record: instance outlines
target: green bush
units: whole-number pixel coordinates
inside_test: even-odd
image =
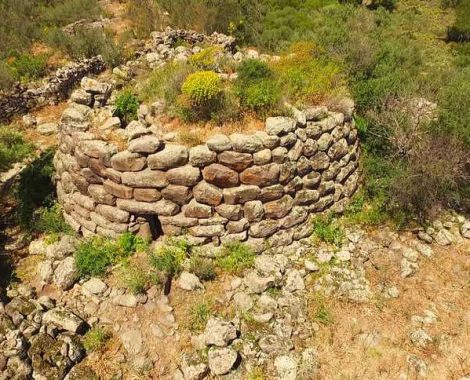
[[[125,261],[119,271],[119,279],[123,286],[128,289],[134,294],[140,294],[144,292],[151,278],[150,274],[148,273],[142,268],[132,263],[126,262]]]
[[[201,71],[189,75],[182,85],[181,89],[183,94],[187,96],[192,104],[199,107],[209,107],[219,100],[222,92],[221,79],[214,71]]]
[[[182,62],[172,62],[160,68],[156,68],[149,76],[147,80],[139,91],[139,98],[143,101],[148,102],[152,102],[156,100],[164,100],[168,111],[172,112],[179,96],[181,95],[181,87],[185,80],[194,70],[194,68],[186,63]]]
[[[190,246],[188,244],[185,240],[170,240],[164,246],[160,246],[157,250],[150,255],[150,263],[153,267],[159,271],[164,273],[171,277],[180,272],[181,271],[183,262],[187,256],[190,250]]]
[[[139,102],[137,98],[130,90],[127,90],[122,92],[116,97],[115,106],[116,107],[115,111],[115,115],[119,117],[123,121],[127,124],[133,120],[137,120],[137,113],[139,106]]]
[[[338,246],[341,244],[344,238],[344,234],[341,228],[337,223],[337,222],[331,214],[319,216],[314,219],[313,224],[313,230],[314,238],[324,242]]]
[[[119,260],[127,258],[135,252],[140,247],[139,238],[130,233],[125,233],[116,240],[98,236],[84,242],[78,247],[75,253],[75,263],[80,277],[95,276],[103,276],[106,272],[109,266],[113,265]]]
[[[189,329],[194,332],[202,331],[205,327],[210,317],[213,313],[213,307],[212,302],[208,301],[204,301],[202,302],[198,302],[191,307],[190,312],[190,318]]]
[[[50,234],[54,234],[63,233],[70,234],[73,232],[71,228],[65,221],[63,215],[63,210],[59,203],[54,202],[49,206],[40,208],[35,214],[35,229],[39,232]]]
[[[222,49],[219,47],[214,46],[201,50],[201,51],[190,56],[189,61],[190,63],[200,70],[215,70],[217,67],[217,55],[221,53]]]
[[[249,84],[256,81],[265,79],[273,77],[273,72],[265,62],[259,60],[253,59],[249,59],[242,62],[237,69],[237,75],[238,73],[237,81],[244,85]]]
[[[9,65],[11,66],[12,74],[17,80],[26,81],[37,79],[45,75],[46,71],[46,58],[43,56],[33,56],[27,53],[23,53],[13,57],[9,59]]]
[[[267,80],[262,80],[243,88],[243,90],[239,92],[242,105],[251,110],[254,111],[264,117],[268,112],[280,107],[281,95],[281,91],[274,81]]]
[[[215,279],[217,275],[215,269],[215,265],[213,260],[205,258],[198,256],[193,256],[190,260],[189,271],[194,274],[200,279],[204,281],[210,281]]]
[[[465,0],[461,0],[455,5],[456,19],[454,25],[448,28],[448,40],[458,42],[470,42],[470,2]]]
[[[241,274],[244,270],[253,266],[255,257],[255,254],[249,247],[242,243],[237,242],[233,242],[225,245],[222,250],[221,255],[217,260],[217,265],[222,269],[230,273]]]
[[[26,141],[21,133],[13,130],[14,126],[7,127],[5,126],[0,126],[0,170],[2,171],[7,169],[14,163],[20,161],[32,153],[34,148],[34,145]]]
[[[15,80],[12,73],[11,68],[6,62],[0,61],[0,90],[6,90],[10,89],[13,84]]]
[[[18,223],[24,228],[32,232],[36,231],[36,219],[34,216],[35,210],[44,207],[50,207],[53,203],[55,187],[52,179],[54,174],[53,159],[55,152],[54,148],[49,148],[39,157],[34,160],[21,172],[17,186],[15,190],[15,195],[18,206],[16,214],[17,214]]]
[[[47,42],[54,47],[60,50],[74,59],[90,58],[101,54],[106,64],[110,67],[118,66],[122,62],[123,57],[122,49],[115,43],[112,35],[108,32],[100,32],[96,30],[91,30],[84,28],[77,30],[73,36],[67,34],[58,28],[49,30],[47,37]]]
[[[99,351],[104,348],[106,344],[111,338],[111,333],[104,328],[99,326],[95,326],[86,333],[83,339],[83,345],[87,352],[92,352]]]

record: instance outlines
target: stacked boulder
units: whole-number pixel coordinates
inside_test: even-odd
[[[86,332],[88,324],[67,308],[56,306],[53,300],[44,296],[36,299],[32,290],[26,286],[20,285],[17,290],[9,289],[6,295],[11,298],[9,302],[5,304],[0,303],[0,379],[62,379],[69,373],[71,369],[85,357],[85,351],[81,343],[80,335]]]
[[[73,103],[64,112],[61,120],[60,145],[54,161],[57,174],[57,190],[59,201],[64,207],[66,221],[76,230],[86,235],[95,234],[114,236],[128,231],[147,233],[156,225],[161,225],[164,234],[177,236],[188,232],[196,243],[239,241],[251,240],[255,244],[267,241],[272,246],[285,246],[310,234],[309,215],[329,209],[341,212],[358,186],[358,145],[357,132],[349,115],[329,111],[324,107],[316,107],[297,112],[297,117],[275,117],[267,119],[265,130],[250,135],[235,133],[229,136],[218,134],[209,138],[205,144],[189,148],[175,143],[162,141],[157,125],[151,125],[147,116],[122,128],[118,119],[112,116],[96,128],[97,113],[102,114],[109,88],[84,78],[80,97],[72,97],[83,104]],[[124,150],[105,138],[104,130],[110,131],[110,124],[114,125],[111,134],[126,139]]]

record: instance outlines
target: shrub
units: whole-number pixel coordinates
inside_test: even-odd
[[[80,244],[75,253],[75,263],[80,277],[93,276],[103,276],[106,272],[109,266],[115,264],[118,260],[127,258],[137,250],[139,246],[139,238],[129,233],[121,235],[117,240],[114,240],[99,236],[95,237]]]
[[[220,77],[214,71],[201,71],[189,75],[182,85],[181,89],[183,94],[187,96],[193,105],[201,107],[210,107],[215,102],[219,100],[222,92],[221,81]]]
[[[23,81],[27,81],[40,78],[46,73],[46,58],[43,56],[34,56],[25,53],[14,56],[8,60],[11,67],[13,76],[17,79]]]
[[[317,50],[314,44],[310,43],[299,43],[292,46],[289,53],[281,58],[281,60],[273,67],[277,73],[282,91],[291,103],[301,103],[305,104],[321,102],[328,98],[344,92],[344,81],[339,66],[329,60],[317,56]]]
[[[54,202],[50,206],[41,208],[36,213],[37,217],[36,218],[35,226],[37,231],[48,234],[52,234],[65,233],[69,234],[73,232],[71,228],[65,221],[63,215],[63,209],[59,203]]]
[[[319,216],[314,219],[313,224],[313,233],[315,238],[321,241],[338,246],[343,242],[344,234],[341,228],[334,219],[332,215],[328,213],[328,215]]]
[[[247,84],[256,81],[269,78],[273,76],[273,72],[265,62],[259,60],[253,59],[249,59],[242,62],[237,69],[238,78],[237,79],[240,83]]]
[[[181,87],[188,75],[194,71],[193,67],[183,62],[171,62],[164,66],[153,70],[148,79],[139,91],[139,96],[143,101],[150,102],[157,100],[165,100],[166,106],[171,111],[181,93]]]
[[[137,113],[139,106],[138,100],[134,94],[129,90],[127,90],[122,92],[116,97],[115,106],[116,107],[115,111],[115,115],[117,116],[127,124],[133,120],[137,120]]]
[[[448,28],[448,35],[447,39],[450,41],[461,42],[470,42],[470,2],[462,0],[455,4],[456,19],[454,25]]]
[[[222,53],[222,48],[215,46],[201,50],[200,52],[194,54],[189,58],[189,62],[200,70],[217,70],[217,56]]]
[[[163,272],[171,277],[180,272],[182,268],[182,264],[189,252],[190,248],[188,244],[185,240],[170,240],[167,244],[158,248],[155,252],[151,254],[150,259],[150,263],[159,271]]]
[[[85,335],[83,339],[83,345],[87,352],[91,352],[98,351],[104,348],[104,347],[111,337],[112,336],[110,332],[102,327],[96,326],[89,330]]]
[[[120,64],[123,59],[121,48],[115,43],[112,35],[108,32],[100,32],[96,30],[90,30],[84,28],[77,30],[73,37],[58,29],[53,29],[48,32],[48,43],[67,54],[74,59],[90,58],[101,54],[106,64],[110,67],[114,67]]]
[[[14,81],[15,80],[11,71],[11,69],[5,62],[1,61],[0,62],[0,90],[7,90],[13,85]]]
[[[217,275],[215,271],[215,267],[214,262],[210,259],[203,258],[198,256],[193,256],[190,261],[189,271],[194,274],[200,279],[204,281],[210,281],[215,279]]]
[[[119,279],[123,286],[128,289],[134,294],[140,294],[144,292],[149,281],[151,276],[147,273],[144,269],[129,262],[125,262],[119,271]]]
[[[240,93],[241,103],[247,108],[263,116],[265,116],[268,112],[280,107],[281,93],[280,89],[273,81],[267,80],[263,80],[243,88],[243,89]]]
[[[225,245],[222,250],[221,255],[217,260],[217,265],[222,269],[230,273],[241,274],[244,270],[253,266],[255,257],[255,253],[247,246],[241,243],[237,242],[233,242]]]
[[[34,213],[38,208],[52,205],[55,187],[52,178],[54,174],[53,159],[55,153],[55,149],[49,148],[39,157],[34,160],[21,172],[15,193],[16,200],[18,205],[17,210],[17,215],[18,223],[24,228],[32,232],[36,230],[36,218],[34,218]]]
[[[34,145],[26,141],[21,133],[13,130],[14,126],[6,127],[1,126],[0,129],[0,170],[4,170],[10,167],[14,163],[20,161],[26,157],[33,152]]]

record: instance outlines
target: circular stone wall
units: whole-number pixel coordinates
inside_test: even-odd
[[[60,144],[54,162],[57,174],[57,191],[59,202],[63,205],[65,219],[76,231],[86,235],[99,234],[113,236],[129,231],[149,236],[186,234],[193,244],[220,243],[235,241],[248,241],[254,245],[268,243],[271,247],[287,245],[311,234],[311,215],[329,209],[335,212],[341,212],[357,188],[359,144],[351,116],[329,111],[324,107],[317,107],[295,112],[293,117],[273,117],[266,120],[265,130],[249,135],[236,133],[229,136],[220,134],[210,137],[205,144],[190,148],[171,142],[164,142],[142,114],[139,121],[132,122],[124,129],[118,127],[110,132],[108,142],[90,126],[96,124],[97,114],[109,89],[89,81],[82,85],[81,95],[71,98],[89,105],[73,103],[63,113],[60,130]],[[126,138],[120,149],[113,142],[113,134]]]

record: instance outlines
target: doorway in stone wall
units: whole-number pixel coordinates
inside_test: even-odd
[[[157,215],[140,215],[136,218],[140,223],[139,235],[149,238],[153,241],[157,240],[157,239],[163,235],[163,231],[161,223]]]

